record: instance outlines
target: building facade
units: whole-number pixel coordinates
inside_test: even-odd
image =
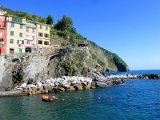
[[[0,55],[5,55],[6,53],[6,28],[5,17],[1,15],[0,16]]]
[[[26,36],[24,42],[25,46],[25,50],[26,54],[28,52],[31,52],[29,53],[33,52],[34,49],[35,51],[36,45],[37,35],[36,24],[31,22],[26,22],[26,26],[25,24],[26,30]]]
[[[49,47],[50,45],[50,26],[46,24],[44,24],[26,21],[26,19],[18,17],[12,16],[5,16],[3,15],[7,12],[0,10],[0,55],[11,54],[30,53],[32,52],[38,48]]]
[[[50,46],[50,27],[48,25],[44,24],[36,24],[37,34],[37,45],[39,48],[48,47]]]

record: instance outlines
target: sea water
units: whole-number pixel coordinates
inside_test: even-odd
[[[65,101],[45,102],[41,100],[40,95],[30,96],[6,97],[0,98],[0,120],[99,120],[156,120],[160,120],[160,80],[128,80],[122,85],[115,86],[108,88],[102,88],[89,90],[70,92],[64,93],[48,94],[51,95],[55,95],[56,97],[65,99]]]

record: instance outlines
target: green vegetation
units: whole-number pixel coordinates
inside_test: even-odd
[[[6,8],[2,6],[1,5],[0,9],[7,11],[6,17],[7,16],[14,16],[19,17],[26,18],[26,20],[30,21],[34,21],[40,23],[49,24],[49,25],[53,24],[53,17],[50,15],[49,14],[47,18],[40,17],[34,14],[29,14],[25,12],[21,11],[14,11],[10,9]]]
[[[55,26],[56,29],[62,31],[71,31],[73,24],[73,22],[71,18],[67,16],[62,16],[64,17],[60,20],[58,20],[58,22]]]
[[[53,17],[50,15],[48,15],[47,20],[47,24],[52,25],[53,25]]]

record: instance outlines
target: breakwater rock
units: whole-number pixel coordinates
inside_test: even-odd
[[[124,83],[124,80],[133,79],[160,79],[160,75],[156,74],[149,74],[139,75],[133,74],[135,75],[129,74],[125,74],[106,76],[108,77],[103,76],[100,72],[93,71],[95,72],[92,72],[92,78],[86,77],[80,77],[74,76],[68,77],[70,76],[64,76],[60,78],[51,78],[46,80],[38,81],[34,81],[34,80],[30,78],[27,82],[21,83],[21,84],[16,86],[15,88],[0,92],[0,96],[9,96],[26,95],[45,94],[55,92],[68,92],[78,90],[87,90],[99,87],[111,87],[111,86],[120,84]]]
[[[160,75],[156,74],[141,74],[143,75],[139,74],[125,74],[113,75],[105,77],[98,72],[95,72],[91,75],[95,76],[94,81],[93,79],[92,85],[93,83],[97,86],[95,87],[107,87],[115,85],[118,85],[124,83],[124,80],[133,79],[153,79],[157,80],[155,79],[160,79]]]
[[[18,90],[20,90],[27,95],[31,95],[44,93],[55,92],[65,92],[77,90],[90,89],[92,88],[91,83],[92,83],[92,79],[91,78],[83,77],[79,77],[71,76],[73,77],[64,76],[61,78],[54,78],[48,79],[44,81],[37,81],[36,83],[32,83],[30,79],[29,82],[30,83],[24,83],[19,86],[17,86],[13,89]]]
[[[122,74],[118,75],[112,75],[107,77],[110,79],[124,79],[122,80],[127,79],[160,79],[160,75],[158,74]]]

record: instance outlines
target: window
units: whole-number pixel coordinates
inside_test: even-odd
[[[0,30],[0,42],[3,42],[3,39],[2,36],[3,38],[2,33]]]
[[[3,38],[0,38],[0,42],[3,42]]]
[[[20,45],[24,44],[24,40],[17,40],[17,44]]]
[[[14,36],[14,31],[10,31],[10,35],[13,36]]]
[[[38,40],[38,44],[41,44],[42,46],[42,40]]]
[[[21,23],[20,25],[20,29],[23,29],[23,25]]]
[[[10,44],[14,44],[14,40],[12,39],[10,39]]]
[[[48,26],[46,26],[46,30],[48,30]]]
[[[49,45],[49,42],[48,41],[44,41],[44,45]]]
[[[49,38],[49,34],[45,34],[45,37],[48,38]]]
[[[32,28],[32,33],[35,33],[35,28]]]
[[[29,28],[26,28],[26,32],[29,32]]]
[[[30,42],[31,41],[27,40],[27,44],[30,44]]]
[[[32,40],[35,40],[35,36],[32,36]]]
[[[40,33],[37,34],[41,37],[43,37],[43,33],[38,32]]]
[[[11,27],[14,27],[14,23],[11,23]]]
[[[10,48],[10,54],[14,54],[14,49]]]
[[[23,37],[23,33],[19,33],[19,37]]]
[[[20,18],[13,17],[12,20],[14,22],[18,22],[22,23],[22,19]]]
[[[42,29],[42,25],[40,25],[40,29]]]

